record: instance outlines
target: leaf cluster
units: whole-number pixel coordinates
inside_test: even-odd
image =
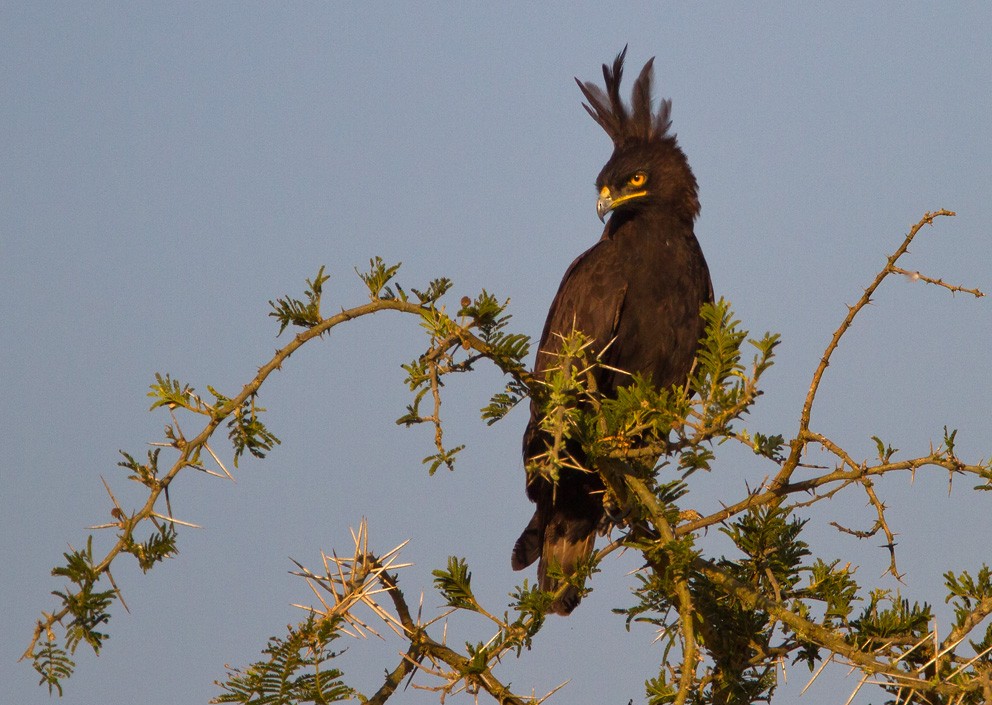
[[[532,386],[532,396],[540,409],[541,429],[550,442],[536,469],[555,481],[562,466],[575,464],[575,446],[594,466],[598,459],[619,459],[642,466],[660,456],[677,457],[678,467],[685,475],[700,469],[709,470],[714,457],[713,444],[733,439],[746,443],[755,453],[774,460],[782,459],[783,436],[734,429],[734,423],[746,415],[760,395],[759,385],[761,377],[772,365],[779,336],[767,333],[759,339],[750,339],[724,299],[702,306],[701,315],[707,324],[695,368],[685,384],[662,389],[640,375],[630,375],[631,383],[620,387],[609,398],[596,388],[594,370],[603,363],[589,352],[591,343],[579,331],[561,338],[557,363],[545,372],[544,379]],[[745,341],[756,351],[749,369],[741,363]]]
[[[235,469],[245,453],[262,459],[281,442],[262,420],[264,408],[258,404],[258,389],[302,345],[341,324],[385,309],[415,315],[429,335],[429,348],[408,370],[415,399],[408,422],[434,422],[437,453],[425,459],[433,473],[441,464],[451,467],[462,445],[452,447],[443,442],[440,417],[441,389],[447,374],[471,370],[474,363],[487,358],[512,378],[495,397],[485,418],[490,423],[510,409],[527,393],[523,360],[528,351],[529,338],[508,332],[507,303],[484,291],[476,298],[461,301],[459,319],[450,318],[440,301],[453,285],[448,279],[436,278],[423,287],[406,289],[394,280],[400,265],[388,265],[379,257],[371,259],[369,270],[358,274],[369,293],[370,302],[324,318],[321,306],[328,277],[323,266],[307,283],[302,296],[285,296],[269,302],[279,326],[277,336],[290,325],[304,329],[268,361],[238,395],[228,396],[207,385],[211,398],[203,399],[193,386],[167,374],[157,373],[148,393],[153,411],[165,410],[169,415],[162,442],[153,443],[144,460],[122,450],[120,464],[129,479],[147,487],[148,499],[139,509],[126,510],[105,483],[112,502],[110,522],[93,528],[115,530],[116,542],[101,560],[93,557],[93,536],[88,537],[86,550],[66,553],[66,563],[52,571],[57,576],[68,578],[69,586],[53,593],[61,603],[56,611],[42,614],[24,658],[30,658],[50,690],[61,692],[61,680],[71,675],[74,664],[68,656],[83,642],[98,652],[108,635],[103,628],[109,621],[113,604],[124,599],[109,571],[120,555],[132,555],[144,573],[178,552],[177,524],[196,525],[175,519],[168,495],[169,485],[187,468],[218,477],[234,478],[208,443],[220,426],[226,427]],[[182,431],[188,417],[202,420],[204,427],[189,437]],[[434,402],[433,415],[421,415],[418,407],[426,392]],[[61,645],[52,628],[60,623],[66,631]],[[147,521],[153,530],[142,539],[136,532]],[[164,464],[162,451],[168,449],[176,454],[170,465]]]
[[[420,325],[429,335],[429,346],[426,352],[402,367],[407,374],[405,381],[413,395],[413,399],[396,423],[407,426],[428,423],[434,425],[436,453],[422,459],[432,474],[443,465],[453,471],[455,455],[465,447],[461,445],[450,447],[444,443],[441,415],[441,391],[449,375],[473,371],[475,363],[482,359],[487,359],[510,377],[503,390],[493,395],[489,404],[482,409],[482,418],[490,425],[505,416],[527,393],[523,360],[529,352],[529,337],[506,331],[511,316],[505,312],[510,301],[500,302],[496,297],[484,290],[474,299],[463,297],[457,321],[449,316],[444,307],[437,308],[435,294],[439,296],[450,288],[450,283],[436,279],[424,294],[415,290],[420,299]],[[432,404],[428,413],[421,408],[426,399]]]
[[[81,642],[91,646],[95,653],[99,653],[107,634],[97,629],[110,621],[110,615],[107,610],[114,598],[114,590],[96,590],[100,575],[94,564],[92,542],[92,536],[89,536],[85,549],[64,553],[65,564],[52,569],[52,576],[67,578],[78,590],[53,591],[52,594],[60,598],[67,609],[71,619],[66,626],[66,642],[69,652],[74,653]]]
[[[282,442],[270,431],[260,419],[259,415],[266,409],[257,405],[255,396],[251,395],[237,407],[228,422],[229,438],[234,449],[234,464],[236,468],[240,459],[246,451],[256,458],[262,459],[275,446]]]
[[[246,668],[229,670],[227,680],[216,684],[225,691],[210,702],[215,703],[239,703],[255,705],[284,705],[290,703],[327,703],[354,699],[355,691],[343,683],[341,670],[326,667],[339,653],[330,650],[330,646],[340,635],[341,619],[321,619],[311,613],[306,620],[294,626],[287,627],[288,633],[285,638],[272,636],[263,650],[265,657]]]
[[[110,514],[117,541],[102,559],[94,557],[92,536],[83,551],[71,550],[53,573],[70,584],[55,594],[60,609],[42,615],[26,654],[52,693],[75,668],[70,657],[83,642],[99,654],[115,600],[124,600],[109,570],[119,555],[132,555],[144,572],[178,551],[176,526],[168,486],[186,469],[232,477],[207,441],[225,426],[236,464],[246,452],[261,459],[280,442],[261,422],[257,396],[261,384],[305,343],[350,320],[388,309],[413,316],[427,335],[426,351],[404,367],[413,398],[399,424],[433,426],[435,452],[423,460],[431,473],[453,463],[462,446],[445,441],[440,406],[449,375],[471,371],[482,361],[491,362],[508,380],[482,410],[482,419],[491,424],[529,396],[538,407],[548,450],[533,469],[554,479],[563,466],[599,473],[605,487],[602,501],[616,538],[567,579],[583,590],[606,556],[618,548],[639,552],[644,560],[629,606],[618,609],[630,628],[647,625],[657,629],[663,646],[658,672],[645,683],[648,702],[725,705],[769,701],[776,691],[776,666],[789,660],[813,670],[827,659],[848,663],[872,678],[901,705],[947,702],[976,705],[992,697],[992,572],[984,565],[976,572],[945,573],[947,599],[955,613],[951,632],[939,640],[931,606],[856,580],[856,568],[825,556],[813,556],[805,539],[808,506],[841,493],[863,492],[873,519],[870,531],[839,530],[862,539],[883,532],[896,577],[894,535],[872,478],[929,467],[979,479],[978,490],[992,487],[992,461],[969,464],[956,455],[956,432],[944,428],[942,443],[917,457],[906,457],[876,436],[877,459],[856,461],[841,445],[811,428],[811,409],[832,352],[886,275],[903,272],[895,264],[919,229],[947,211],[925,215],[889,260],[835,333],[814,375],[795,433],[766,433],[745,428],[745,418],[760,396],[759,382],[773,363],[778,335],[750,338],[723,299],[701,311],[707,327],[694,370],[684,384],[661,390],[639,376],[607,398],[596,386],[598,361],[579,332],[560,341],[560,363],[536,381],[523,366],[531,340],[508,331],[508,303],[487,292],[461,299],[453,317],[441,300],[453,287],[448,279],[434,279],[426,287],[405,289],[396,280],[399,267],[375,257],[360,275],[370,301],[325,317],[320,304],[327,278],[322,267],[300,296],[270,301],[281,332],[290,325],[302,328],[237,395],[226,396],[207,386],[213,400],[203,400],[192,386],[159,374],[151,388],[152,408],[170,413],[164,439],[140,461],[124,451],[121,467],[149,492],[145,505],[127,512],[106,485],[113,504]],[[334,597],[281,637],[272,637],[255,665],[230,671],[216,702],[324,702],[363,697],[344,684],[329,645],[348,629],[376,632],[352,611],[363,603],[409,647],[369,702],[384,703],[405,679],[419,673],[441,684],[427,687],[444,697],[458,692],[487,693],[502,704],[525,702],[495,676],[502,656],[531,649],[554,597],[525,582],[511,593],[508,609],[490,611],[477,600],[467,562],[456,557],[434,573],[435,586],[449,607],[496,628],[488,641],[467,640],[460,651],[429,634],[437,620],[414,617],[388,567],[369,552],[360,531],[353,559],[325,558],[327,576],[302,573],[316,593]],[[705,517],[694,511],[687,476],[700,469],[718,471],[716,451],[722,444],[738,444],[754,452],[755,462],[768,464],[767,479]],[[716,526],[735,546],[731,556],[708,556],[699,537]],[[803,467],[801,458],[812,444],[835,460],[834,467]],[[179,424],[191,415],[205,425],[188,439]],[[922,276],[925,282],[978,296],[982,293]],[[154,529],[141,541],[134,531],[145,521]],[[159,454],[166,449],[176,457],[168,467]],[[53,632],[56,623],[66,630],[62,644]],[[800,466],[810,470],[799,481],[792,476]],[[395,615],[376,599],[391,601]]]
[[[272,311],[269,315],[277,320],[279,324],[278,336],[290,325],[308,329],[315,327],[323,320],[321,312],[321,300],[324,284],[331,278],[324,273],[325,268],[321,265],[315,278],[306,280],[307,287],[304,293],[304,299],[298,299],[286,296],[269,302]]]

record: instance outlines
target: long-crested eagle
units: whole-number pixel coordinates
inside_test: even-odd
[[[598,216],[611,214],[599,241],[570,264],[551,306],[538,349],[534,372],[539,380],[558,363],[562,338],[577,330],[589,341],[588,355],[601,361],[593,372],[596,388],[609,397],[619,387],[632,382],[628,373],[649,377],[658,388],[686,382],[704,329],[699,308],[714,297],[708,268],[692,227],[700,209],[696,180],[674,134],[669,133],[671,101],[665,100],[653,111],[651,93],[653,58],[646,63],[633,86],[631,107],[625,106],[619,93],[626,47],[610,66],[603,65],[605,91],[594,84],[576,81],[588,103],[582,105],[613,141],[614,151],[596,179]],[[604,520],[604,484],[596,470],[562,467],[556,484],[539,472],[528,471],[527,495],[536,505],[535,514],[517,541],[512,554],[512,567],[519,571],[539,559],[538,573],[541,590],[556,591],[560,586],[547,569],[554,564],[566,577],[591,556],[596,534]],[[548,450],[551,438],[541,430],[538,403],[531,401],[531,417],[523,438],[524,463],[530,468]],[[580,601],[579,589],[571,585],[551,607],[555,613],[568,615]],[[580,448],[567,449],[583,468]]]

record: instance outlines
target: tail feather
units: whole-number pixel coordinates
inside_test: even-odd
[[[537,506],[536,511],[514,546],[510,563],[514,570],[521,570],[538,560],[538,584],[542,590],[555,593],[561,588],[563,581],[548,574],[572,576],[588,561],[592,554],[597,533],[604,515],[603,500],[603,487],[597,475],[575,471],[564,474],[556,486],[531,485],[527,490]],[[551,611],[561,615],[570,615],[581,599],[581,587],[567,586],[551,606]]]
[[[575,573],[580,564],[589,560],[594,548],[595,538],[595,529],[579,537],[554,532],[549,530],[545,532],[544,543],[538,567],[538,575],[541,590],[557,593],[563,582],[548,575],[548,566],[555,566],[563,575],[570,576]],[[563,616],[571,613],[580,602],[581,596],[579,588],[575,586],[569,586],[552,604],[551,611]]]
[[[530,565],[540,557],[542,545],[544,538],[544,529],[540,511],[538,509],[516,542],[513,549],[511,563],[513,570],[520,570]]]

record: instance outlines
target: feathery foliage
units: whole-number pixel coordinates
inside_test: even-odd
[[[246,669],[229,671],[227,680],[219,685],[225,692],[210,702],[217,703],[241,703],[245,705],[288,705],[298,703],[329,703],[353,699],[355,691],[340,680],[342,674],[338,669],[326,667],[338,654],[329,650],[329,645],[339,637],[340,619],[319,619],[312,613],[304,622],[289,628],[287,638],[271,637],[263,652],[267,658],[256,662]]]
[[[944,427],[939,443],[914,458],[875,437],[876,458],[859,460],[811,426],[811,411],[832,353],[858,313],[864,308],[922,227],[951,212],[928,213],[910,232],[836,330],[814,375],[796,430],[770,433],[746,428],[746,417],[760,396],[759,382],[774,360],[778,335],[750,338],[723,299],[702,310],[707,327],[696,366],[685,384],[661,390],[637,376],[608,399],[590,383],[594,360],[581,334],[562,340],[561,363],[539,383],[525,371],[530,339],[509,329],[508,302],[485,291],[446,307],[451,281],[438,277],[419,289],[397,283],[398,267],[375,257],[361,276],[369,301],[325,317],[320,306],[328,278],[322,266],[300,297],[286,296],[270,302],[281,333],[290,325],[302,329],[236,394],[228,396],[207,385],[208,399],[169,374],[157,374],[149,392],[153,412],[169,414],[164,436],[143,459],[122,451],[121,469],[148,492],[147,502],[131,510],[121,506],[108,483],[112,522],[94,528],[112,531],[111,548],[96,556],[93,535],[51,572],[66,584],[52,593],[59,604],[39,619],[25,655],[50,691],[60,693],[76,665],[70,657],[82,643],[99,653],[108,636],[110,618],[123,598],[110,569],[129,555],[145,573],[178,552],[181,526],[193,526],[175,517],[166,490],[188,470],[231,478],[221,456],[265,458],[280,442],[265,425],[257,398],[261,385],[301,346],[346,322],[387,309],[413,317],[427,337],[425,351],[404,366],[412,400],[398,424],[432,428],[434,451],[423,460],[429,472],[453,467],[461,446],[445,440],[441,405],[451,376],[491,363],[507,377],[480,415],[492,424],[529,396],[542,405],[551,446],[536,470],[552,477],[570,459],[567,444],[581,444],[588,468],[602,477],[612,541],[569,578],[588,592],[605,558],[618,549],[638,552],[644,562],[629,596],[615,596],[629,629],[655,628],[660,640],[659,669],[645,680],[646,702],[709,705],[772,701],[780,663],[802,663],[815,675],[831,659],[859,669],[898,705],[978,705],[992,699],[992,571],[986,566],[945,574],[946,597],[954,616],[951,632],[938,639],[933,608],[856,577],[856,567],[814,552],[803,536],[813,521],[807,507],[839,494],[865,496],[875,524],[869,532],[837,529],[861,538],[885,534],[892,576],[898,576],[893,533],[873,478],[928,469],[973,477],[977,491],[992,489],[992,460],[969,462],[957,457],[957,432]],[[308,617],[262,647],[262,658],[245,669],[230,669],[215,702],[268,703],[332,702],[347,699],[383,704],[409,679],[445,698],[460,692],[513,704],[542,700],[515,694],[496,674],[507,655],[540,657],[535,641],[555,597],[523,581],[500,610],[489,610],[478,601],[467,561],[454,557],[434,573],[434,586],[450,609],[491,627],[492,638],[453,648],[445,627],[411,609],[399,587],[397,548],[380,556],[372,551],[363,525],[350,558],[324,555],[326,574],[299,572],[322,604],[306,607]],[[373,695],[349,687],[330,647],[344,635],[370,633],[376,619],[401,640],[404,653]],[[724,472],[717,450],[739,444],[765,467],[767,479],[735,496],[729,483],[724,507],[704,517],[693,509],[692,472]],[[710,555],[699,538],[714,526],[733,544],[732,555]],[[832,459],[832,467],[806,467],[800,481],[793,476],[810,446]],[[230,450],[219,454],[211,445],[226,427]],[[925,278],[926,283],[979,296],[981,292]],[[193,434],[182,430],[195,421],[203,424]]]

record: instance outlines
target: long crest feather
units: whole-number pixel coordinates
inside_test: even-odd
[[[653,73],[652,69],[654,60],[653,56],[644,66],[634,84],[631,101],[632,109],[631,123],[634,128],[641,132],[641,138],[647,141],[650,137],[653,120],[651,105],[651,93]]]
[[[614,62],[610,71],[605,63],[603,67],[604,82],[610,99],[610,105],[614,115],[618,118],[619,121],[622,125],[627,119],[627,112],[622,100],[619,90],[622,79],[624,62],[627,50],[627,46],[619,53]]]
[[[627,47],[623,48],[611,66],[603,64],[605,91],[590,81],[585,83],[575,79],[587,102],[582,105],[590,115],[606,132],[617,147],[632,141],[651,141],[665,137],[670,126],[671,101],[667,100],[660,102],[657,113],[652,112],[653,56],[644,66],[634,84],[630,112],[620,96],[620,87]]]

